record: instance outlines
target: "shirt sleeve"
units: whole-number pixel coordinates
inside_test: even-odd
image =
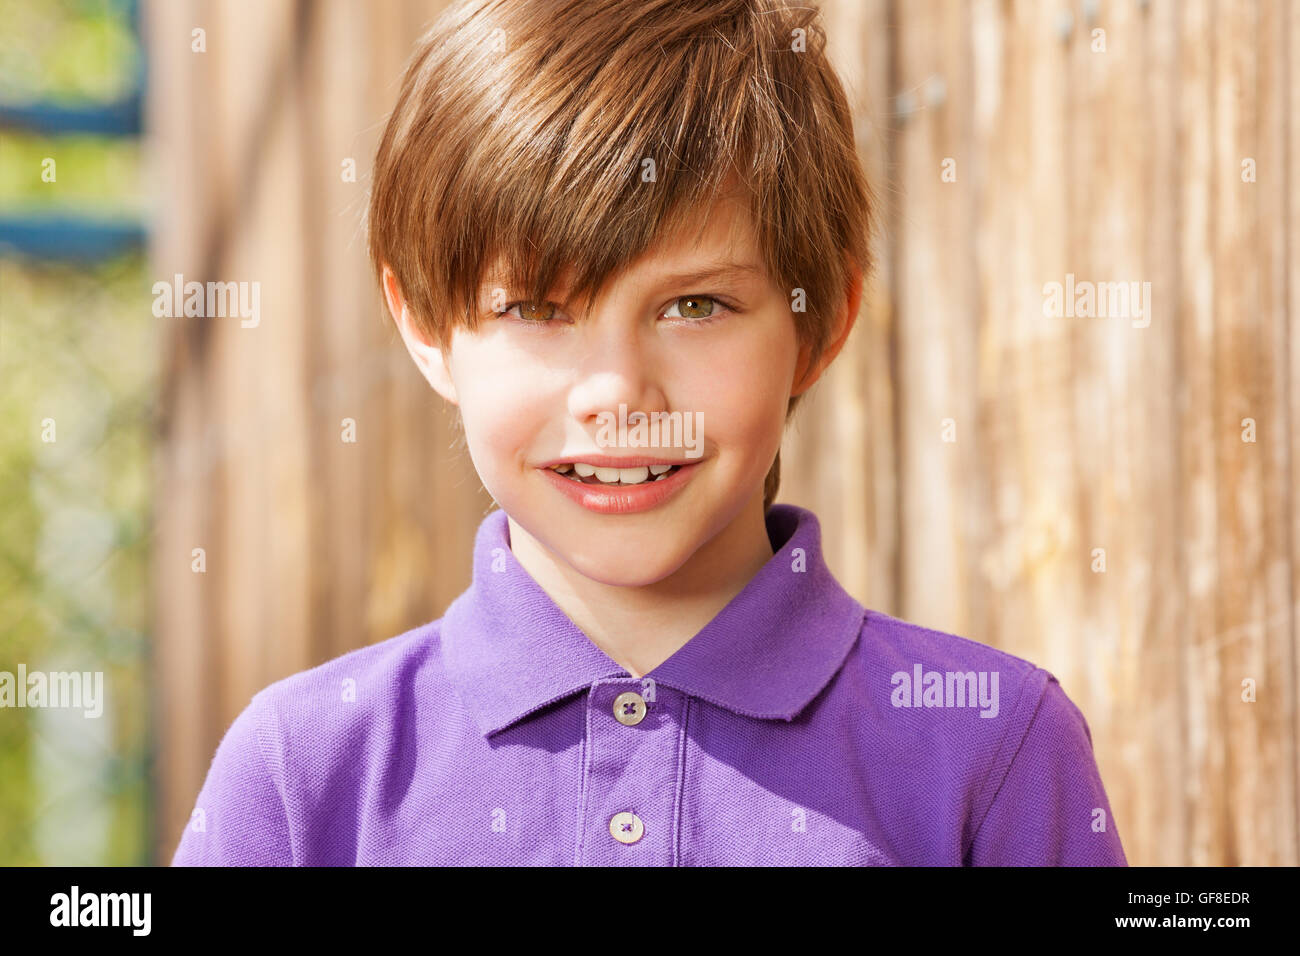
[[[966,863],[976,866],[1128,866],[1094,756],[1090,731],[1082,714],[1049,673],[1036,709],[970,847]]]
[[[258,695],[234,720],[219,745],[172,861],[172,866],[293,866],[289,822],[281,792],[282,778],[271,771],[283,766],[274,753],[268,762],[265,745],[274,741],[273,716],[267,714],[262,698]]]

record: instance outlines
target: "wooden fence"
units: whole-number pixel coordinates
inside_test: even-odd
[[[878,269],[849,345],[787,433],[782,498],[819,512],[833,570],[867,606],[1000,647],[1051,670],[1085,714],[1128,858],[1133,864],[1300,864],[1300,461],[1300,197],[1300,68],[1300,7],[1284,1],[835,0],[823,3],[835,59],[853,99],[864,163],[884,202]],[[412,44],[441,3],[277,0],[263,4],[188,1],[148,4],[155,277],[261,282],[260,322],[167,319],[159,423],[154,558],[159,862],[169,861],[220,736],[254,693],[274,680],[437,617],[468,582],[471,536],[490,504],[442,409],[381,312],[359,225],[373,150]],[[1138,282],[1144,316],[1045,315],[1045,287],[1089,284]],[[357,443],[339,441],[343,418],[356,421]]]

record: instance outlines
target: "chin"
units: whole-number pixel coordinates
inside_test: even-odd
[[[571,566],[588,578],[609,586],[638,587],[653,585],[672,574],[682,566],[689,556],[689,552],[675,549],[673,553],[648,554],[643,550],[633,553],[616,541],[609,547],[586,548],[579,554],[561,553]]]

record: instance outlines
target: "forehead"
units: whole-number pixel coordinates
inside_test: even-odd
[[[734,196],[723,196],[709,206],[682,209],[664,228],[657,242],[638,260],[628,267],[668,271],[679,271],[703,264],[727,262],[744,265],[765,273],[761,251],[758,247],[749,209]]]
[[[747,282],[768,282],[770,275],[756,237],[749,209],[738,196],[729,194],[718,197],[711,205],[699,204],[683,206],[662,228],[656,242],[643,254],[610,278],[610,282],[683,282],[732,279]],[[509,287],[513,284],[499,257],[485,273],[485,288]],[[570,265],[561,270],[554,290],[561,293],[569,289],[575,269]]]

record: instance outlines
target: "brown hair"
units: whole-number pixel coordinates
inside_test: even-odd
[[[799,341],[817,362],[835,332],[832,323],[844,302],[853,265],[868,274],[874,200],[858,159],[847,97],[825,54],[825,35],[816,6],[784,0],[460,0],[445,10],[419,42],[377,151],[368,213],[369,252],[377,274],[392,267],[417,330],[445,348],[455,326],[476,330],[484,274],[495,262],[541,302],[567,267],[575,271],[568,292],[583,300],[653,245],[664,229],[718,196],[726,184],[740,184],[769,273],[781,288],[803,291],[804,310],[791,310]],[[775,498],[781,469],[779,452],[764,483],[765,509]],[[788,418],[801,395],[790,399]]]

